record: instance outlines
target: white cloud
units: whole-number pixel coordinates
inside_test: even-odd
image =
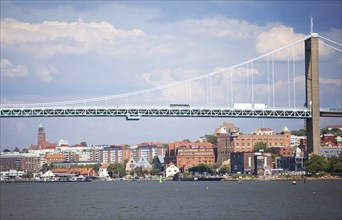
[[[321,84],[325,84],[339,86],[341,87],[342,85],[342,79],[334,79],[320,78],[319,80]]]
[[[256,25],[252,25],[245,21],[237,19],[215,18],[206,18],[202,19],[190,19],[179,22],[185,29],[187,33],[199,36],[203,36],[219,38],[226,38],[230,40],[239,40],[251,38],[255,36],[260,31],[260,27]]]
[[[47,83],[52,81],[54,75],[58,73],[57,68],[54,66],[50,64],[46,64],[48,65],[42,65],[37,69],[36,74],[36,75],[38,78],[40,80]]]
[[[297,41],[306,38],[304,34],[295,33],[293,27],[288,27],[281,25],[279,25],[272,28],[268,31],[260,33],[256,41],[256,49],[257,53],[261,54],[265,54],[269,52],[273,51]],[[301,42],[292,46],[287,49],[280,51],[274,54],[274,59],[280,61],[294,60],[298,61],[304,59],[304,42]],[[320,44],[319,49],[320,57],[324,57],[329,55],[333,53],[332,49],[325,47]]]
[[[292,27],[288,27],[281,25],[280,26],[276,26],[272,28],[268,31],[260,33],[257,38],[256,45],[256,49],[257,53],[261,54],[265,54],[285,46],[291,43],[293,43],[305,37],[305,35],[295,33]],[[304,58],[304,43],[296,44],[292,49],[294,50],[284,51],[275,54],[274,57],[277,60],[287,60],[289,56],[290,58],[294,57],[295,60],[302,59]]]
[[[74,22],[46,21],[36,24],[22,22],[9,18],[1,19],[1,46],[8,47],[15,46],[18,48],[33,50],[38,54],[39,52],[43,56],[50,56],[61,53],[62,54],[71,53],[82,54],[93,50],[101,52],[102,50],[118,52],[116,50],[126,47],[127,42],[134,41],[145,36],[145,34],[142,30],[136,29],[127,31],[116,28],[108,22],[94,22],[86,23],[80,19]]]
[[[11,63],[8,59],[1,59],[0,63],[1,75],[1,76],[6,77],[12,78],[13,77],[23,77],[28,75],[28,71],[26,67],[27,66],[19,65],[15,65]]]

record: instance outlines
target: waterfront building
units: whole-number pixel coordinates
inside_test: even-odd
[[[18,170],[21,169],[21,155],[18,153],[12,153],[8,154],[1,154],[0,157],[0,171]]]
[[[166,178],[172,177],[177,173],[179,173],[179,168],[174,164],[171,162],[166,169]]]
[[[46,181],[50,181],[54,180],[55,176],[55,174],[50,170],[48,170],[48,171],[41,175],[40,174],[40,179]]]
[[[0,157],[0,171],[17,170],[30,171],[37,172],[39,171],[41,167],[39,155],[30,153],[11,153],[9,154],[1,154]]]
[[[109,178],[109,174],[107,168],[108,170],[108,164],[104,164],[100,166],[99,169],[99,175],[100,179],[105,179]]]
[[[305,167],[305,163],[307,159],[308,158],[304,157],[304,152],[298,147],[297,147],[294,154],[292,156],[280,157],[276,157],[275,160],[275,168],[277,169],[281,169],[284,171],[282,172],[293,171],[303,171]]]
[[[156,159],[153,164],[153,167],[157,169],[161,172],[164,172],[165,168],[164,170],[165,160],[164,161],[165,156],[163,155],[158,155]]]
[[[67,150],[69,151],[64,151],[60,152],[64,155],[65,158],[65,161],[79,161],[79,155],[77,151]]]
[[[216,161],[218,165],[221,165],[228,162],[230,158],[230,153],[234,151],[233,143],[233,139],[237,137],[239,133],[239,128],[237,127],[232,123],[224,122],[220,127],[215,130],[215,134],[214,134],[217,138],[216,157]]]
[[[151,171],[152,169],[152,167],[148,160],[144,157],[140,158],[136,164],[136,167],[140,167],[144,170],[146,170]]]
[[[135,171],[133,170],[137,167],[136,162],[133,156],[134,155],[132,155],[126,164],[125,171],[126,169],[126,173],[131,173],[129,172]]]
[[[272,161],[272,157],[270,153],[258,152],[235,152],[231,153],[231,172],[233,173],[242,172],[240,173],[254,174],[263,175],[267,173],[270,173],[272,168],[273,168]]]
[[[265,143],[268,148],[275,147],[290,147],[291,143],[291,137],[290,139],[291,134],[290,130],[285,126],[283,130],[278,134],[274,134],[272,133],[274,132],[263,133],[257,132],[259,133],[255,133],[248,135],[244,134],[240,134],[235,138],[233,139],[234,151],[235,152],[253,152],[254,150],[254,146],[257,142],[261,142]],[[261,129],[257,130],[258,131]]]
[[[168,149],[167,145],[160,142],[143,142],[139,144],[134,148],[134,157],[138,160],[143,157],[145,157],[148,161],[152,162],[152,159],[156,156],[161,155],[165,155],[168,150]]]
[[[100,161],[102,164],[121,163],[123,164],[125,160],[128,160],[130,155],[131,155],[131,149],[127,146],[113,146],[104,147],[103,149],[99,151],[100,153]]]
[[[57,162],[61,162],[65,161],[65,158],[63,154],[46,154],[44,158],[46,159],[47,166],[48,165],[50,166],[52,163]]]
[[[36,154],[27,153],[23,153],[22,155],[21,153],[21,169],[24,171],[29,171],[38,172],[41,168],[40,160],[40,156]]]
[[[272,147],[273,150],[272,153],[277,154],[281,157],[291,157],[295,154],[297,147],[293,147],[292,146],[288,147]],[[302,152],[303,154],[305,153],[303,152]]]
[[[62,162],[54,162],[53,165],[54,168],[71,168],[73,166],[80,166],[95,165],[99,164],[99,161],[80,161],[76,162],[72,161],[64,161]]]
[[[96,161],[100,162],[100,151],[96,149],[90,149],[86,150],[83,150],[79,152],[78,153],[79,157],[79,161]]]
[[[176,161],[177,161],[176,165],[180,168],[182,172],[186,171],[190,168],[196,166],[200,164],[204,164],[211,165],[215,163],[215,155],[213,147],[211,143],[208,148],[206,145],[201,145],[204,143],[197,143],[200,144],[196,146],[194,142],[193,145],[189,148],[185,146],[179,147],[177,148],[176,153]]]
[[[0,180],[17,179],[21,179],[24,174],[25,174],[24,171],[15,170],[14,168],[14,170],[2,171],[0,171]]]
[[[68,174],[81,175],[85,177],[98,177],[99,175],[97,171],[93,168],[53,168],[52,167],[51,172],[56,175],[57,174]]]

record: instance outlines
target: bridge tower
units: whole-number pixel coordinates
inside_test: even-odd
[[[305,40],[305,77],[306,99],[306,105],[311,109],[311,113],[312,117],[306,119],[307,145],[307,153],[309,154],[313,153],[319,155],[320,155],[320,104],[319,81],[319,51],[318,46],[319,42],[318,33],[311,33],[311,37]]]

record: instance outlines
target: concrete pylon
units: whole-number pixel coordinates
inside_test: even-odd
[[[306,120],[307,144],[307,153],[309,154],[313,153],[319,155],[320,155],[320,103],[319,80],[319,46],[318,48],[319,40],[317,33],[312,33],[310,38],[305,41],[305,72],[306,104],[311,110],[312,117],[307,119]]]

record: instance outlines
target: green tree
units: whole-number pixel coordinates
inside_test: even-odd
[[[27,171],[26,174],[25,173],[23,177],[27,179],[32,179],[33,177],[33,172],[31,171]]]
[[[102,164],[95,164],[90,166],[93,168],[98,172],[101,165]]]
[[[126,172],[124,166],[123,167],[122,163],[113,163],[109,165],[107,169],[108,173],[112,176],[110,177],[118,178],[122,177],[126,175]]]
[[[144,169],[143,171],[142,167],[138,167],[134,168],[134,173],[138,175],[136,176],[143,176],[144,174]]]
[[[265,153],[267,151],[267,147],[266,143],[259,141],[261,142],[256,142],[254,145],[254,152],[259,152],[260,150],[264,150]]]
[[[151,172],[151,175],[156,175],[161,171],[157,168],[153,168]]]
[[[342,131],[338,128],[334,128],[330,130],[330,133],[334,135],[335,136],[342,136]]]
[[[217,144],[217,137],[213,135],[211,135],[207,137],[207,142],[211,143],[215,145]]]
[[[225,174],[230,172],[230,165],[226,164],[226,165],[221,166],[219,170],[220,175],[221,174]]]
[[[189,143],[192,142],[188,139],[184,139],[183,142],[187,142]]]
[[[314,155],[311,155],[309,159],[306,163],[306,171],[311,173],[314,174],[323,172],[327,172],[329,169],[329,164],[327,160],[322,156],[317,155],[313,154]]]
[[[291,133],[292,135],[299,136],[305,136],[306,134],[306,130],[305,129],[301,129],[299,130],[292,130]]]
[[[329,133],[329,130],[326,128],[322,128],[320,131],[321,135],[324,135]]]
[[[14,152],[20,152],[20,149],[17,147],[15,147],[13,151]]]
[[[29,149],[25,148],[21,151],[24,153],[28,153],[28,150]]]
[[[49,168],[48,164],[44,163],[42,166],[40,171],[43,173],[46,173],[49,169],[50,171],[50,166]]]
[[[4,152],[12,152],[8,149],[4,149],[3,153]]]
[[[82,146],[87,147],[87,143],[84,141],[83,141],[79,144]]]
[[[334,157],[328,158],[329,168],[329,172],[336,173],[342,173],[342,154],[340,154],[339,157]]]
[[[127,164],[128,163],[129,159],[125,159],[124,162],[123,166],[124,166],[125,169]]]
[[[194,172],[202,173],[207,172],[211,174],[214,173],[210,165],[204,164],[199,164],[199,165],[189,168],[189,172],[196,173]]]

